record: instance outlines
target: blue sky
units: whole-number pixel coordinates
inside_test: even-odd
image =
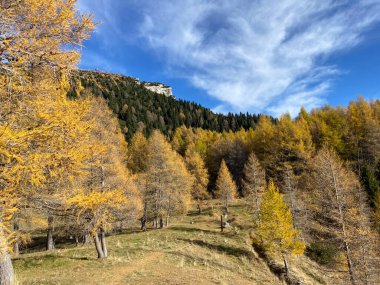
[[[218,112],[240,112],[265,113],[277,116],[286,112],[296,116],[302,105],[309,110],[326,104],[337,105],[346,105],[360,94],[368,99],[380,99],[380,0],[220,0],[78,0],[78,9],[93,13],[96,21],[100,22],[90,40],[86,41],[82,50],[81,68],[94,69],[133,76],[145,81],[157,81],[172,86],[174,95],[179,98],[197,102]]]

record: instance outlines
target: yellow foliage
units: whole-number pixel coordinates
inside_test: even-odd
[[[80,224],[84,217],[88,224],[84,226],[90,229],[94,234],[100,227],[104,228],[109,225],[120,215],[135,214],[141,210],[141,203],[139,194],[133,180],[126,167],[126,159],[127,148],[125,140],[120,130],[117,120],[112,114],[103,98],[93,98],[90,99],[90,107],[89,116],[93,124],[89,125],[87,131],[89,135],[85,143],[89,147],[91,155],[89,159],[85,161],[82,175],[78,177],[76,183],[78,186],[72,190],[66,203],[67,209],[74,209],[78,218]]]
[[[279,193],[279,191],[272,181],[271,181],[262,197],[262,200],[259,211],[259,219],[257,223],[253,239],[256,244],[269,252],[287,254],[287,253],[296,254],[303,254],[305,247],[305,245],[299,238],[300,231],[294,229],[291,211],[283,201],[283,195]]]
[[[2,202],[0,210],[0,239],[9,241],[11,234],[9,223],[18,206],[28,200],[33,200],[43,193],[54,192],[63,184],[79,173],[83,162],[88,159],[89,155],[80,139],[86,139],[87,122],[84,117],[88,108],[86,102],[76,102],[65,99],[68,83],[66,73],[78,63],[79,55],[77,49],[88,36],[93,26],[91,16],[84,16],[77,12],[74,0],[26,0],[24,1],[3,1],[0,5],[0,20],[4,37],[0,44],[0,156],[0,174],[1,179],[0,198]],[[0,249],[4,251],[4,244]]]
[[[128,159],[127,164],[130,170],[134,173],[138,173],[146,171],[147,167],[148,163],[149,165],[148,158],[148,150],[147,148],[148,144],[147,140],[143,134],[142,132],[137,131],[132,138],[130,148],[129,146],[128,153]]]
[[[68,205],[76,205],[84,208],[89,210],[96,211],[100,209],[104,205],[102,204],[108,203],[112,205],[117,208],[120,208],[120,204],[125,203],[127,200],[123,192],[118,189],[105,192],[94,191],[87,193],[83,190],[74,196],[68,199],[67,202]]]
[[[195,146],[190,147],[186,150],[185,157],[185,161],[188,171],[192,174],[194,183],[193,184],[192,195],[193,199],[197,201],[206,199],[210,196],[207,191],[207,187],[209,179],[208,173],[203,160],[200,154],[195,151]]]
[[[191,199],[190,195],[193,182],[193,178],[187,170],[184,162],[181,156],[172,149],[170,144],[166,140],[164,136],[158,131],[154,131],[149,140],[148,148],[149,152],[149,163],[147,171],[145,175],[146,187],[144,195],[145,200],[148,204],[147,206],[154,218],[162,218],[185,213],[189,206]]]
[[[216,188],[214,193],[216,198],[219,198],[222,202],[226,210],[228,209],[228,205],[237,197],[237,187],[234,181],[233,180],[231,175],[224,160],[222,160],[218,175],[218,177],[216,183]]]

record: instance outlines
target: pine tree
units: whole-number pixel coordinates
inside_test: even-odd
[[[190,148],[188,148],[185,154],[185,160],[186,166],[188,170],[192,175],[194,179],[193,187],[192,192],[192,197],[197,203],[198,212],[201,213],[201,201],[209,198],[210,196],[207,191],[208,179],[208,173],[203,160],[201,156],[194,150],[194,146]]]
[[[250,207],[254,209],[255,213],[258,214],[260,202],[261,195],[264,189],[265,185],[265,173],[259,161],[253,151],[249,156],[247,161],[244,167],[244,171],[243,186],[244,194],[247,198],[250,204]]]
[[[253,240],[254,243],[265,250],[271,253],[278,253],[282,255],[286,271],[288,274],[288,265],[286,259],[286,255],[291,254],[303,254],[306,245],[299,239],[300,232],[298,230],[294,229],[292,215],[290,210],[283,200],[283,195],[279,193],[279,191],[272,181],[270,181],[265,192],[262,197],[262,201],[260,205],[259,214],[260,218],[256,225]]]
[[[234,181],[233,180],[231,175],[224,160],[222,160],[219,171],[214,194],[216,198],[219,198],[223,204],[224,210],[227,214],[229,204],[234,201],[237,196],[237,187]]]
[[[372,204],[378,192],[380,192],[380,184],[378,180],[377,180],[374,172],[371,168],[366,162],[362,168],[361,174],[361,178],[363,185],[365,188],[369,196],[371,202]]]

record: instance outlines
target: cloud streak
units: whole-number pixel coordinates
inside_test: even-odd
[[[349,1],[321,0],[310,0],[306,1],[290,0],[278,1],[274,0],[260,1],[243,0],[227,1],[203,0],[189,0],[177,1],[173,0],[153,1],[130,1],[103,1],[103,7],[96,7],[95,12],[99,11],[112,23],[108,24],[122,35],[116,18],[111,18],[104,8],[112,3],[128,3],[134,15],[134,21],[130,27],[129,40],[146,43],[158,56],[163,57],[168,67],[179,76],[186,78],[196,87],[204,90],[211,96],[221,101],[215,110],[267,112],[277,115],[288,111],[294,116],[302,105],[308,109],[321,106],[332,87],[331,79],[339,74],[339,67],[324,65],[326,58],[340,51],[352,48],[362,42],[364,33],[380,20],[380,2],[375,0]]]

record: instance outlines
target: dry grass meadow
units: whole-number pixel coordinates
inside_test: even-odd
[[[279,278],[281,269],[280,260],[270,262],[265,258],[259,256],[250,246],[249,233],[252,221],[242,205],[231,206],[229,218],[235,218],[231,228],[226,229],[224,233],[219,232],[219,212],[217,208],[209,207],[200,215],[193,212],[185,217],[175,220],[168,228],[143,232],[133,230],[108,237],[109,257],[105,260],[97,260],[95,250],[92,245],[81,246],[77,247],[73,244],[65,244],[51,252],[41,251],[31,252],[22,254],[13,260],[19,284],[65,284],[69,285],[78,284],[184,284],[234,284],[267,285],[286,284]],[[305,284],[332,284],[326,278],[318,265],[307,258],[303,256],[289,260],[292,273],[303,280]]]

